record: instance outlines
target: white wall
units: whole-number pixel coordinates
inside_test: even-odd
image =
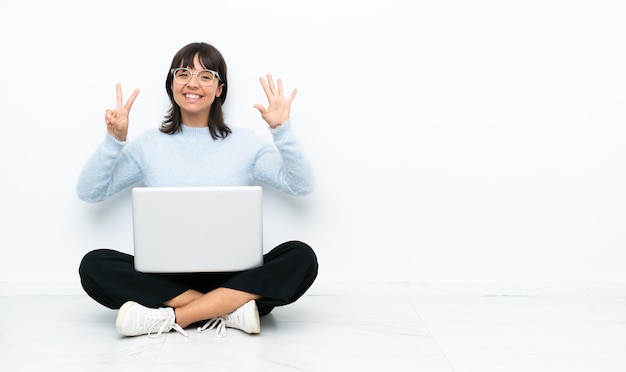
[[[624,170],[626,123],[626,2],[614,0],[449,1],[185,1],[0,1],[1,82],[0,208],[0,280],[6,293],[11,284],[65,283],[79,292],[77,267],[83,253],[103,246],[130,251],[131,235],[128,191],[102,204],[88,205],[76,199],[75,184],[81,167],[104,136],[103,112],[115,104],[115,83],[120,82],[127,94],[136,88],[142,89],[131,114],[131,137],[159,124],[168,107],[163,80],[175,51],[190,41],[207,41],[222,51],[229,65],[228,122],[262,129],[264,124],[252,104],[266,102],[257,77],[269,72],[285,80],[286,89],[299,88],[292,112],[295,128],[315,167],[318,185],[314,195],[296,199],[267,190],[266,245],[273,245],[288,239],[301,239],[313,245],[320,258],[319,283],[353,281],[530,283],[559,282],[616,283],[624,291],[626,252],[626,178]]]

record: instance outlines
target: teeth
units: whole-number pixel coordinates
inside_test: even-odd
[[[201,97],[199,95],[191,94],[186,94],[185,96],[188,98],[193,99],[197,99]]]

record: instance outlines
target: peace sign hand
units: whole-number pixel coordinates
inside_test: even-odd
[[[283,96],[283,86],[281,78],[277,80],[278,88],[277,90],[271,75],[267,73],[267,81],[262,78],[259,79],[268,99],[268,105],[267,109],[260,104],[255,104],[254,107],[258,109],[264,119],[272,129],[279,126],[289,119],[291,104],[298,90],[294,89],[288,98]]]
[[[121,84],[117,83],[116,86],[116,108],[106,110],[105,115],[105,121],[108,133],[114,136],[118,140],[122,142],[126,140],[128,131],[129,115],[130,110],[139,92],[138,88],[134,91],[129,99],[123,104]]]

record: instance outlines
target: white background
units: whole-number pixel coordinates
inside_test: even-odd
[[[293,125],[316,170],[317,188],[311,196],[293,198],[266,189],[265,241],[268,247],[290,239],[304,240],[316,250],[320,263],[319,283],[367,281],[430,283],[626,283],[626,201],[625,193],[626,3],[618,0],[464,1],[184,1],[0,1],[0,101],[2,116],[0,155],[0,284],[33,283],[36,289],[57,282],[79,291],[77,268],[83,254],[99,246],[131,251],[130,201],[128,190],[101,204],[87,204],[76,199],[75,186],[80,169],[105,136],[104,111],[115,104],[115,83],[121,82],[127,97],[135,87],[142,90],[131,112],[131,139],[146,129],[158,126],[169,107],[163,83],[173,55],[188,42],[207,41],[223,52],[229,67],[227,122],[266,131],[254,104],[266,102],[257,77],[269,72],[284,79],[287,90],[299,89],[292,110]]]

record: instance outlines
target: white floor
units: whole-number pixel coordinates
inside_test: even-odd
[[[592,371],[597,372],[626,371],[626,297],[531,297],[519,296],[433,297],[411,296],[328,296],[306,295],[294,304],[276,310],[262,320],[262,333],[253,337],[229,328],[227,338],[216,338],[213,332],[200,334],[190,328],[188,338],[173,332],[155,339],[144,336],[122,339],[114,329],[115,312],[102,307],[85,296],[0,296],[0,341],[0,371],[273,371],[424,371],[488,372],[541,371],[559,372]]]

